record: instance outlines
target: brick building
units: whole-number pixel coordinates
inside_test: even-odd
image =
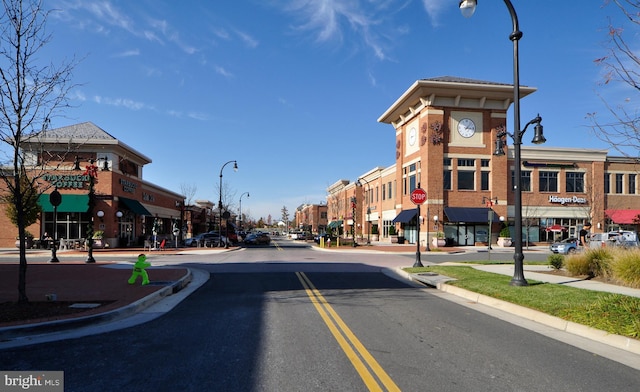
[[[341,227],[350,234],[355,210],[355,231],[357,236],[366,236],[376,226],[383,241],[389,241],[389,230],[392,226],[411,243],[417,239],[417,219],[420,219],[420,243],[442,231],[450,243],[461,245],[495,242],[503,223],[511,227],[514,217],[514,159],[512,146],[503,146],[504,156],[495,155],[497,135],[504,131],[511,132],[507,123],[507,109],[512,103],[513,85],[449,77],[417,80],[377,120],[392,125],[396,136],[395,149],[395,164],[387,168],[376,167],[353,181],[341,180],[326,189],[330,228]],[[535,243],[576,235],[586,221],[594,222],[592,231],[599,232],[623,228],[637,230],[640,219],[640,200],[637,180],[638,164],[636,159],[609,156],[605,149],[588,149],[521,146],[523,240]],[[418,186],[426,191],[427,199],[420,209],[420,217],[409,196]],[[521,86],[521,98],[535,92],[534,88]],[[550,124],[547,133],[548,144],[552,143],[554,130]]]

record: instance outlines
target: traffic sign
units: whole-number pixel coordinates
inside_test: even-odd
[[[413,203],[417,205],[421,205],[422,204],[426,201],[427,195],[425,191],[421,188],[417,188],[411,192],[410,198]]]

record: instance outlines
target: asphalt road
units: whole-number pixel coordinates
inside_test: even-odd
[[[343,253],[314,251],[287,241],[277,241],[279,245],[205,256],[164,256],[161,263],[180,264],[209,271],[212,277],[206,283],[166,315],[138,326],[97,335],[0,351],[0,370],[64,370],[66,391],[108,390],[131,391],[362,391],[370,390],[439,391],[636,391],[640,382],[640,371],[495,317],[447,298],[434,289],[420,288],[381,272],[385,267],[409,266],[413,260],[408,256]]]

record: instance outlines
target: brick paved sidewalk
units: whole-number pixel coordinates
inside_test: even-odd
[[[131,275],[131,269],[121,265],[116,267],[116,263],[103,263],[87,264],[83,262],[67,262],[63,264],[35,263],[30,262],[27,267],[26,282],[26,293],[30,302],[45,302],[47,294],[56,294],[57,301],[72,302],[85,302],[108,303],[96,308],[88,309],[76,314],[29,321],[29,323],[56,320],[104,313],[130,304],[168,286],[184,277],[189,271],[185,268],[166,268],[160,267],[147,269],[151,284],[144,286],[140,286],[140,280],[134,285],[129,285],[127,281]],[[0,264],[0,303],[18,301],[18,276],[19,266],[17,262]],[[23,322],[6,322],[7,317],[0,314],[0,327],[25,324]]]

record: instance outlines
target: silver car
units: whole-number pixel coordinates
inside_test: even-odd
[[[638,247],[639,245],[637,233],[630,231],[613,231],[606,233],[595,233],[590,235],[589,240],[589,244],[590,248],[597,248],[610,246],[617,247]]]

